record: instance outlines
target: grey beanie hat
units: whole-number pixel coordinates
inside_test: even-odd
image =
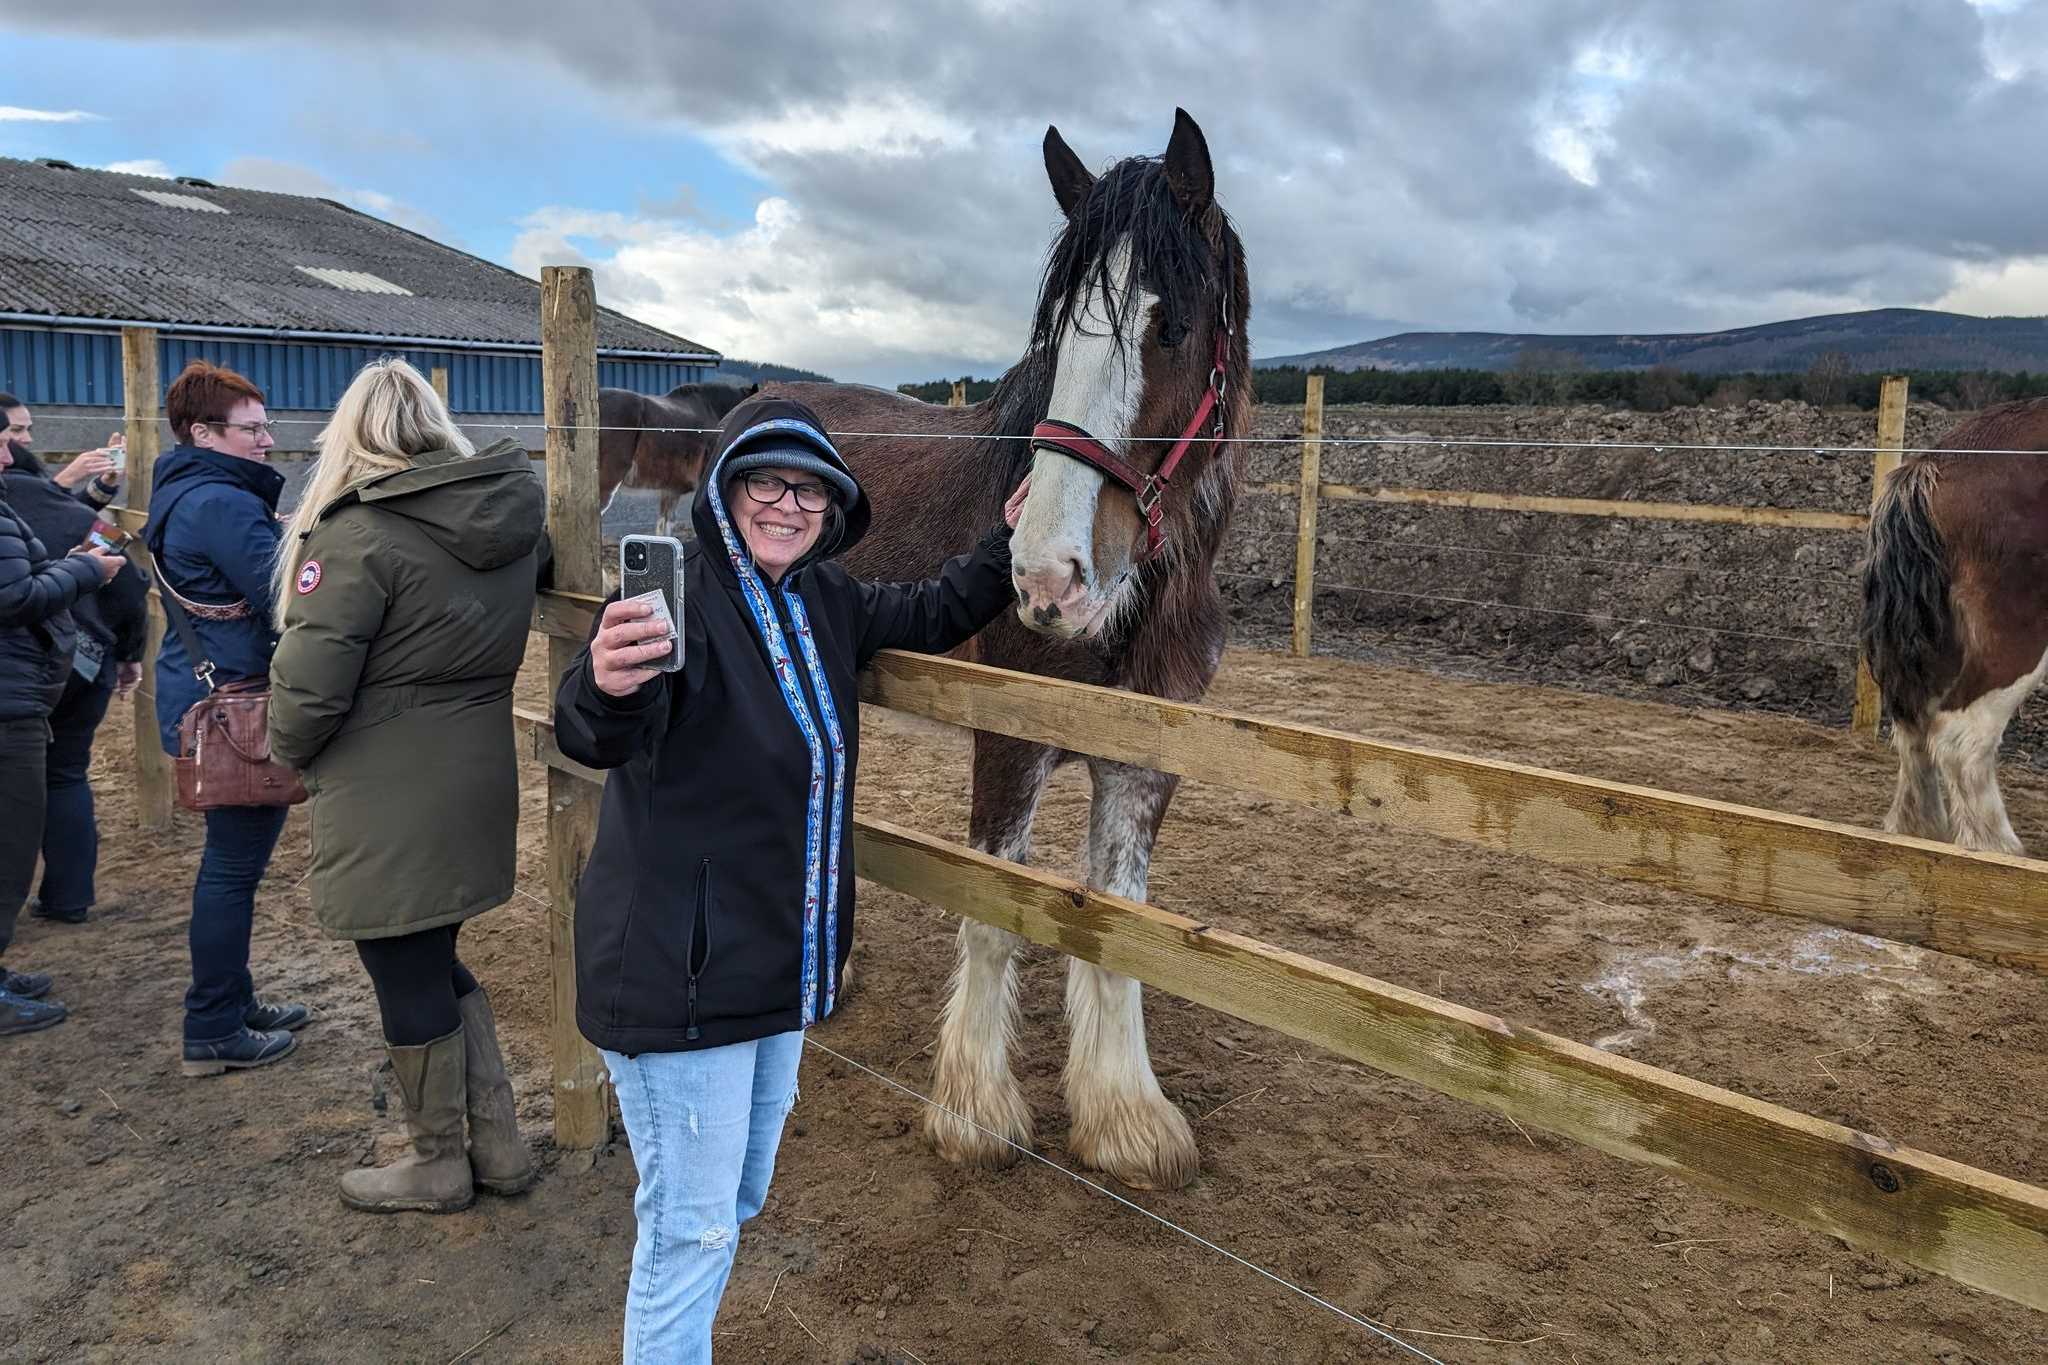
[[[835,494],[838,503],[843,509],[862,497],[859,487],[843,468],[824,458],[806,446],[793,443],[778,443],[770,445],[756,445],[726,459],[720,470],[721,477],[727,481],[752,470],[767,468],[784,468],[801,470],[818,476]]]

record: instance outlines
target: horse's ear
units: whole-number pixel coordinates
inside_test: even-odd
[[[1094,177],[1064,140],[1055,126],[1049,125],[1044,141],[1044,160],[1053,192],[1063,213],[1071,218],[1094,183]]]
[[[1165,171],[1172,191],[1185,212],[1192,216],[1202,212],[1211,204],[1214,191],[1213,167],[1206,140],[1200,128],[1185,110],[1177,108],[1174,127],[1164,159]]]

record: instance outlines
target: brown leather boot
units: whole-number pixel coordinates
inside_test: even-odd
[[[474,1198],[471,1170],[464,1146],[465,1083],[464,1030],[460,1028],[423,1046],[387,1047],[406,1108],[406,1122],[414,1149],[386,1166],[346,1171],[340,1179],[341,1197],[349,1207],[368,1212],[420,1211],[453,1212],[469,1207]]]
[[[458,1000],[465,1042],[466,1087],[470,1140],[469,1156],[475,1185],[497,1196],[518,1194],[530,1188],[537,1176],[529,1150],[518,1131],[515,1099],[499,1044],[493,1012],[486,991],[481,987]]]

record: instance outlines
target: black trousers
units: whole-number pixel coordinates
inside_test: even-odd
[[[479,985],[455,954],[459,923],[403,936],[356,940],[356,948],[377,995],[385,1039],[391,1046],[420,1046],[453,1032],[460,1022],[456,1001],[476,990]]]
[[[0,953],[4,953],[13,936],[16,919],[29,893],[42,844],[45,819],[45,772],[51,729],[43,717],[0,721]]]
[[[45,822],[41,899],[44,913],[63,913],[90,908],[96,901],[95,875],[99,842],[93,795],[88,779],[94,738],[113,697],[116,665],[110,656],[92,682],[74,672],[51,716],[46,775],[47,804]]]

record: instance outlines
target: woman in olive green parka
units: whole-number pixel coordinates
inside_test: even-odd
[[[500,1194],[524,1190],[533,1180],[487,997],[455,954],[461,923],[514,894],[518,783],[511,733],[512,686],[526,647],[537,580],[547,557],[543,489],[525,452],[509,441],[475,452],[429,384],[402,359],[369,364],[349,387],[319,439],[320,463],[285,533],[277,568],[279,642],[271,667],[270,741],[273,757],[303,772],[311,798],[313,904],[328,933],[353,941],[376,990],[387,1046],[404,1099],[414,1149],[389,1166],[351,1170],[340,1179],[345,1203],[369,1211],[452,1211],[469,1206],[476,1185]]]

